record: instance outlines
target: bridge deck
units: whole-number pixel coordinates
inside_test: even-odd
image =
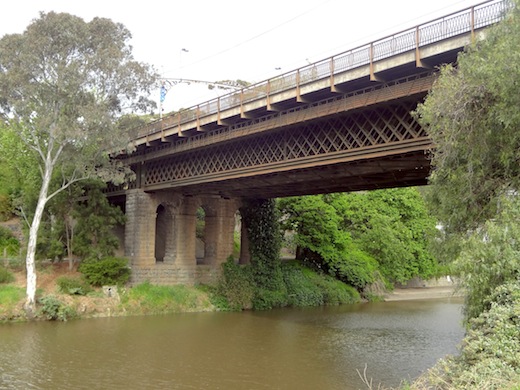
[[[506,4],[504,0],[483,3],[464,10],[392,35],[368,44],[253,85],[236,93],[232,93],[186,109],[143,127],[134,141],[136,147],[145,147],[161,142],[173,142],[180,137],[192,136],[198,132],[212,130],[264,115],[267,113],[291,109],[303,103],[315,102],[331,96],[365,88],[375,82],[382,82],[399,78],[455,60],[458,52],[473,40],[481,38],[485,28],[501,19]]]
[[[506,0],[496,0],[487,2],[405,31],[254,85],[243,90],[196,106],[147,125],[139,130],[139,135],[133,142],[136,149],[130,154],[117,156],[136,171],[137,180],[128,186],[148,191],[173,190],[188,196],[202,194],[226,197],[273,197],[420,185],[426,183],[430,167],[428,153],[432,146],[427,135],[410,114],[424,97],[434,82],[436,67],[441,64],[455,62],[459,52],[472,41],[484,38],[485,28],[501,19],[506,5]],[[124,189],[113,189],[112,195],[124,194]]]

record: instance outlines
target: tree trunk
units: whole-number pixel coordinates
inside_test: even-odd
[[[46,162],[44,175],[34,216],[31,224],[27,249],[26,262],[27,281],[25,310],[28,318],[34,317],[36,304],[35,300],[37,275],[36,275],[35,258],[38,232],[44,209],[47,202],[47,197],[49,185],[52,173],[52,168]]]
[[[73,246],[74,232],[74,227],[75,223],[70,215],[67,215],[65,222],[66,239],[67,251],[67,255],[69,267],[69,271],[73,270],[74,263],[73,250],[72,244]]]

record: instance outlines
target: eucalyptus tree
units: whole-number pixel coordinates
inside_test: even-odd
[[[125,26],[104,18],[94,18],[89,23],[78,17],[66,13],[42,12],[37,19],[33,20],[23,33],[5,35],[0,40],[0,115],[11,131],[16,134],[38,161],[40,176],[38,200],[30,223],[26,262],[27,272],[27,292],[26,309],[28,314],[34,313],[36,288],[35,253],[39,226],[46,205],[49,200],[75,182],[93,177],[100,177],[106,181],[121,182],[128,173],[123,167],[110,160],[109,151],[126,149],[129,139],[116,125],[116,117],[131,111],[144,111],[153,105],[147,97],[156,85],[157,75],[153,68],[134,59],[130,44],[131,34]]]

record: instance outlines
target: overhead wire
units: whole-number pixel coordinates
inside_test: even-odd
[[[247,39],[225,49],[219,51],[210,55],[177,68],[179,70],[202,63],[211,59],[219,56],[223,54],[231,51],[235,49],[259,38],[290,23],[300,18],[321,7],[332,0],[325,0],[313,7],[287,20]]]

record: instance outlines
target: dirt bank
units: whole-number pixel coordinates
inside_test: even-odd
[[[385,295],[384,298],[385,301],[416,300],[429,299],[448,298],[455,297],[463,297],[462,293],[453,286],[440,286],[438,287],[429,287],[407,288],[397,288],[392,292]]]

